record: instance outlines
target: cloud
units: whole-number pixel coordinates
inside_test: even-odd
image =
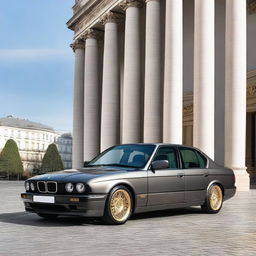
[[[0,63],[6,63],[6,62],[10,63],[23,62],[37,62],[53,60],[66,58],[70,58],[72,51],[68,49],[41,49],[36,48],[32,49],[0,49]]]

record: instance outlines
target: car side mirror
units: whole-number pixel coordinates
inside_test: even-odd
[[[167,160],[155,160],[157,161],[153,161],[151,165],[152,169],[155,170],[168,169],[169,167],[169,161]]]
[[[90,161],[85,161],[83,167],[87,167]]]

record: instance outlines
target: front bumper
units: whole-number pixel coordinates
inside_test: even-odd
[[[21,197],[24,203],[26,211],[31,212],[45,214],[53,214],[67,216],[77,216],[96,217],[100,217],[104,215],[104,211],[107,195],[105,194],[76,195],[69,195],[47,194],[23,193],[22,192]],[[34,196],[47,197],[54,197],[54,203],[35,202]]]

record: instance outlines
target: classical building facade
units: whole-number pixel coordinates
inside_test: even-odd
[[[47,149],[50,144],[54,143],[56,144],[62,158],[65,168],[67,169],[72,167],[72,138],[70,134],[65,134],[58,132],[54,131],[51,127],[38,123],[32,122],[28,120],[16,118],[12,116],[8,116],[4,118],[0,118],[0,153],[9,139],[13,139],[17,144],[19,151],[23,164],[24,170],[31,172],[35,169],[39,168],[44,155]]]
[[[72,45],[75,55],[73,150],[73,168],[81,167],[84,160],[89,160],[107,147],[120,143],[151,142],[182,143],[197,146],[217,162],[235,170],[237,185],[239,190],[249,190],[249,174],[254,172],[255,144],[250,136],[254,136],[254,90],[256,63],[255,47],[256,43],[256,1],[252,0],[101,0],[77,0],[73,8],[74,14],[67,24],[74,32],[74,41]]]
[[[65,169],[71,169],[72,167],[72,137],[71,133],[69,133],[57,132],[57,135],[54,142],[57,146],[59,152],[63,162]]]

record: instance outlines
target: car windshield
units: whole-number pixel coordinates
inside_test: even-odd
[[[153,152],[156,146],[154,145],[137,145],[131,144],[129,145],[121,145],[113,147],[105,151],[98,156],[90,162],[89,162],[87,166],[117,166],[124,167],[139,168],[143,168],[146,164]]]

